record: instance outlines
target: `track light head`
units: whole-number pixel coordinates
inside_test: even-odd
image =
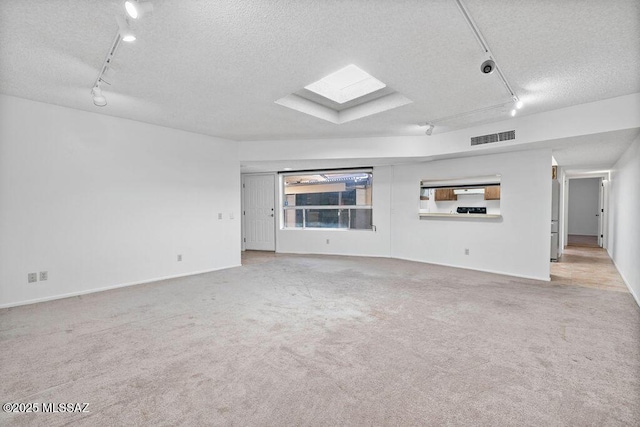
[[[103,94],[102,93],[101,88],[97,85],[95,86],[94,86],[91,93],[92,93],[94,105],[101,107],[102,107],[107,105],[107,101]]]
[[[153,4],[149,2],[140,2],[136,0],[126,0],[125,3],[125,9],[128,15],[133,19],[137,19],[142,16],[148,13],[153,11]]]
[[[515,105],[516,107],[516,109],[521,109],[523,106],[523,101],[519,100],[517,100]]]
[[[490,74],[495,70],[496,66],[495,62],[491,59],[484,61],[481,65],[481,72],[484,74]]]
[[[129,26],[129,25],[125,18],[117,15],[116,20],[118,24],[119,32],[121,39],[126,42],[132,42],[136,40],[136,36]]]
[[[426,135],[431,136],[434,128],[434,125],[432,124],[428,124],[428,127],[426,131],[425,132]]]

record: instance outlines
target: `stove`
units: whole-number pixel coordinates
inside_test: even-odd
[[[485,207],[458,207],[457,209],[457,213],[460,214],[486,214],[487,212],[487,208]]]

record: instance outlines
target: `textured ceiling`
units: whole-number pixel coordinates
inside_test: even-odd
[[[558,164],[566,168],[591,166],[593,168],[602,168],[606,169],[611,168],[630,146],[631,142],[640,136],[640,129],[635,128],[618,131],[608,132],[578,137],[566,138],[559,140],[553,141],[553,154]]]
[[[139,39],[133,44],[122,43],[106,79],[113,85],[103,88],[109,104],[102,108],[93,106],[90,90],[117,30],[114,15],[123,13],[123,0],[0,0],[0,93],[237,140],[346,137],[422,134],[416,123],[457,115],[510,101],[510,96],[496,75],[483,75],[478,70],[485,56],[453,0],[253,1],[153,0],[155,11],[135,24]],[[640,92],[640,3],[636,0],[584,0],[580,1],[522,0],[464,0],[516,94],[527,103],[521,114],[530,114]],[[412,100],[410,104],[339,126],[274,104],[277,100],[351,63],[355,64]],[[507,109],[497,109],[440,123],[435,133],[506,118]]]

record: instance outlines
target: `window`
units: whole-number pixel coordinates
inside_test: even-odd
[[[301,229],[305,228],[328,229],[347,229],[372,230],[372,171],[368,169],[355,171],[351,170],[339,171],[283,174],[283,224],[286,229]]]

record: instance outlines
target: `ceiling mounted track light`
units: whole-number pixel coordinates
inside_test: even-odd
[[[102,93],[101,85],[104,83],[110,84],[103,78],[110,68],[111,64],[116,52],[122,41],[129,42],[136,40],[136,35],[130,27],[129,22],[124,15],[116,15],[116,20],[118,27],[116,34],[91,91],[94,104],[100,107],[106,106],[107,102],[105,97]],[[148,2],[126,1],[125,6],[128,14],[134,19],[154,10],[152,4]]]
[[[455,0],[458,7],[465,20],[466,20],[471,30],[483,51],[489,57],[481,65],[480,69],[483,74],[492,74],[495,70],[507,90],[516,103],[516,107],[512,112],[511,116],[515,116],[515,110],[522,108],[522,103],[517,96],[498,65],[487,43],[475,22],[462,2],[462,0]]]
[[[513,117],[517,114],[517,110],[520,110],[523,106],[524,105],[522,101],[520,100],[515,96],[513,97],[514,105],[513,103],[513,108],[511,111],[511,116]]]
[[[140,2],[136,0],[126,0],[125,3],[125,9],[128,15],[133,19],[137,19],[144,15],[153,11],[153,7],[152,3],[148,2]]]
[[[128,42],[132,42],[136,40],[136,36],[135,34],[124,17],[120,16],[116,16],[116,20],[118,25],[119,33],[123,41]]]
[[[432,124],[428,124],[428,127],[426,131],[425,132],[426,135],[431,136],[434,128],[434,125]]]
[[[97,86],[94,86],[91,92],[93,97],[93,101],[96,106],[102,107],[107,105],[107,101],[103,94],[99,85],[95,85]]]
[[[490,74],[494,71],[496,66],[494,61],[490,59],[485,61],[481,64],[481,69],[482,73],[486,74]]]
[[[93,97],[93,101],[96,106],[102,107],[107,105],[106,99],[102,93],[101,86],[103,83],[110,84],[102,79],[109,69],[112,61],[117,50],[121,42],[121,35],[119,30],[116,34],[111,46],[105,59],[100,70],[100,72],[94,84],[91,92]]]
[[[418,126],[423,127],[427,127],[425,134],[429,136],[433,134],[432,133],[434,129],[435,126],[432,123],[428,122],[421,122],[423,123],[419,123]]]

